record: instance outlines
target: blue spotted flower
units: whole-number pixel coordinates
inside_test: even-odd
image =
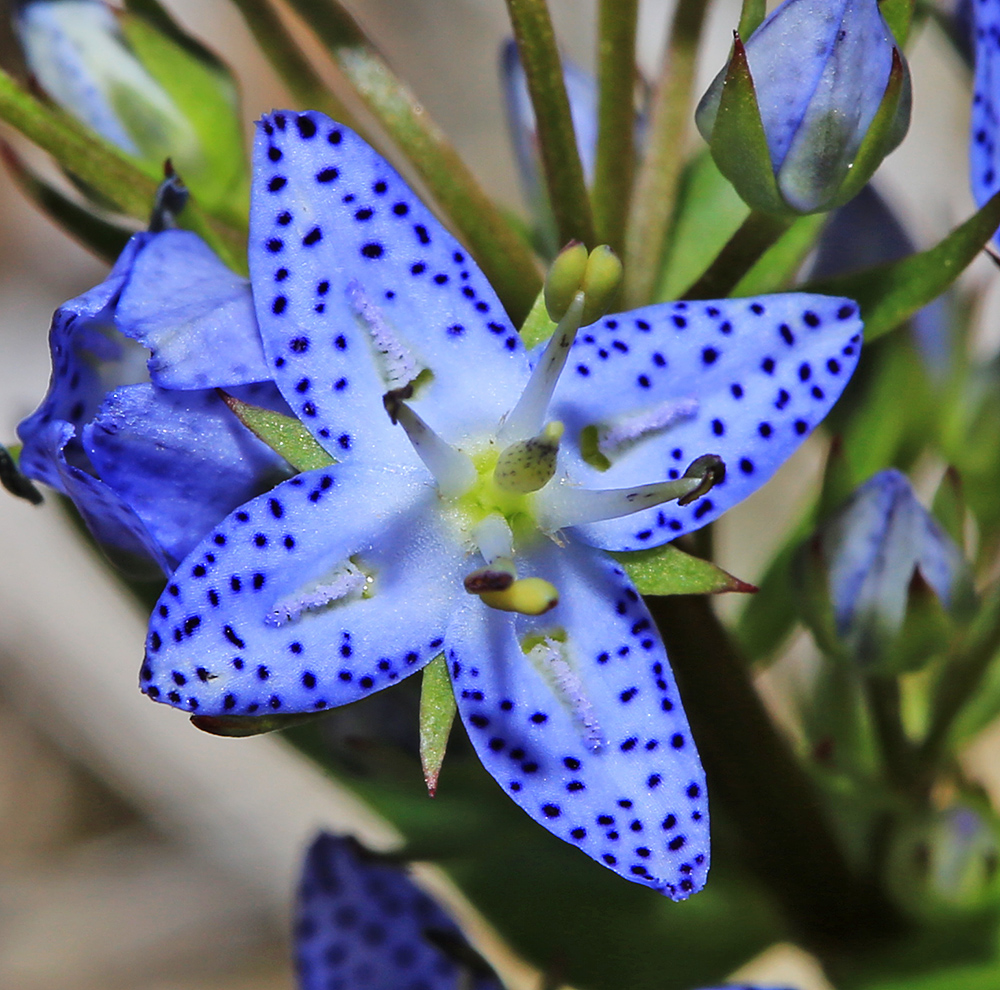
[[[981,206],[1000,189],[1000,165],[997,158],[998,133],[1000,129],[1000,16],[1000,4],[995,0],[975,0],[971,9],[974,64],[973,98],[971,111],[970,174],[973,195],[977,205]]]
[[[151,562],[167,573],[233,508],[290,473],[286,462],[246,431],[213,392],[221,385],[278,409],[288,409],[269,380],[247,282],[229,271],[196,235],[181,230],[134,234],[104,282],[57,309],[50,330],[52,373],[48,393],[39,408],[19,425],[22,472],[71,498],[96,539],[122,563],[133,566]]]
[[[405,869],[366,850],[353,839],[320,834],[307,852],[298,894],[295,930],[295,957],[299,990],[430,990],[500,990],[502,984],[486,962],[470,945],[454,921],[409,878]],[[758,990],[749,986],[728,985],[715,990]]]
[[[150,697],[202,715],[230,716],[319,711],[363,698],[445,656],[463,722],[484,765],[529,816],[627,878],[682,899],[702,886],[709,864],[705,781],[662,642],[638,593],[620,564],[597,549],[651,549],[711,521],[763,483],[823,417],[855,368],[862,336],[856,305],[848,300],[803,294],[649,306],[579,328],[585,295],[574,296],[551,340],[529,356],[490,286],[466,252],[381,157],[349,130],[316,113],[277,112],[262,120],[257,135],[249,249],[254,300],[268,365],[295,414],[337,463],[297,475],[221,521],[178,569],[152,616],[140,686]]]

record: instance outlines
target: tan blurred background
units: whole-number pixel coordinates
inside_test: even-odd
[[[142,700],[135,689],[144,618],[124,603],[101,565],[74,541],[53,502],[38,510],[0,494],[0,990],[276,990],[293,986],[287,959],[287,911],[299,855],[314,827],[355,828],[376,844],[392,842],[392,833],[272,739],[223,741],[200,735],[182,716]],[[519,202],[494,65],[506,24],[503,0],[354,0],[350,5],[494,194],[512,205]],[[103,278],[103,267],[36,214],[4,177],[0,177],[0,440],[13,441],[15,425],[43,396],[48,376],[46,329],[53,308]],[[967,103],[961,69],[924,38],[913,52],[916,114],[914,131],[886,168],[892,200],[915,213],[916,232],[923,241],[940,233],[968,210],[964,150]],[[243,81],[246,119],[289,100],[256,53],[239,17],[224,0],[166,0],[182,23],[225,56]],[[727,516],[719,531],[724,565],[753,580],[767,552],[776,496],[792,500],[814,479],[818,453],[808,448],[761,497]],[[594,42],[592,0],[551,0],[558,29],[567,53],[589,66]],[[751,973],[807,988],[824,986],[809,961],[786,952],[768,955]],[[700,69],[706,83],[723,59],[739,3],[719,0],[710,23],[711,52]],[[655,65],[671,3],[649,0],[643,6],[640,59],[648,71]],[[794,664],[783,683],[780,669],[767,687],[776,698],[796,677]],[[0,4],[4,32],[10,7]]]

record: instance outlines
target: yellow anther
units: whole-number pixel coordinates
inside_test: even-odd
[[[564,431],[563,423],[554,420],[547,425],[538,436],[509,445],[499,456],[494,471],[494,481],[498,487],[507,491],[524,494],[540,490],[550,481],[555,474],[559,443]]]
[[[536,616],[546,613],[558,605],[559,597],[557,589],[549,582],[541,578],[530,577],[513,581],[506,590],[483,592],[480,597],[485,604],[498,610]]]

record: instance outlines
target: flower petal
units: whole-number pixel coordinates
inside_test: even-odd
[[[536,821],[626,878],[683,899],[703,886],[708,869],[709,839],[705,778],[662,644],[643,602],[617,564],[586,548],[545,546],[517,559],[530,573],[553,582],[561,598],[554,610],[538,618],[495,612],[470,599],[456,616],[446,635],[447,653],[460,713],[481,761],[509,795]]]
[[[561,463],[571,481],[592,488],[622,488],[679,477],[694,459],[708,453],[720,455],[728,468],[725,480],[688,507],[673,503],[579,528],[586,541],[611,550],[633,550],[653,547],[709,523],[765,483],[827,413],[852,375],[860,350],[862,325],[855,302],[840,298],[795,293],[746,299],[660,304],[607,318],[579,333],[552,402],[552,415],[566,424]],[[611,427],[610,467],[603,471],[584,459],[587,431]]]
[[[367,467],[356,462],[302,473],[243,506],[218,525],[177,570],[152,615],[141,687],[152,698],[207,715],[241,715],[270,710],[292,713],[318,710],[351,702],[417,671],[441,650],[447,619],[461,590],[465,554],[452,533],[443,531],[436,505],[437,495],[421,466],[411,469]]]
[[[131,272],[134,261],[153,235],[140,233],[131,238],[106,279],[97,286],[59,307],[54,314],[49,334],[52,369],[48,392],[37,410],[19,424],[17,432],[24,445],[20,461],[21,470],[28,476],[61,491],[61,469],[53,457],[61,448],[47,428],[54,421],[65,421],[78,430],[92,418],[109,388],[146,380],[146,350],[120,336],[113,326],[114,305]]]
[[[229,270],[197,235],[188,231],[168,230],[153,237],[135,261],[130,278],[117,307],[117,325],[123,333],[150,348],[149,371],[153,382],[163,388],[186,389],[233,386],[271,379],[258,333],[249,282]]]
[[[287,462],[246,430],[213,391],[170,392],[143,384],[120,388],[108,394],[93,422],[84,428],[82,440],[91,462],[102,479],[142,518],[151,534],[173,564],[183,559],[220,519],[249,499],[291,474]],[[272,384],[268,391],[283,405]]]
[[[1000,176],[998,172],[997,145],[1000,134],[1000,41],[1000,4],[987,0],[981,0],[973,4],[975,59],[974,94],[971,110],[970,174],[973,197],[980,208],[1000,187]]]
[[[256,145],[248,259],[262,338],[280,390],[319,442],[340,457],[330,440],[347,430],[355,439],[354,450],[376,453],[380,460],[415,462],[400,428],[392,427],[382,408],[383,393],[406,384],[424,370],[411,405],[449,443],[492,430],[514,403],[527,378],[527,361],[521,344],[493,291],[465,249],[446,231],[397,174],[375,151],[349,130],[319,113],[276,112],[260,122]]]
[[[108,550],[121,568],[138,575],[145,575],[150,559],[165,573],[170,573],[171,563],[142,520],[114,490],[81,466],[87,461],[75,438],[72,424],[53,420],[33,437],[36,451],[48,462],[54,477],[43,480],[71,499],[96,540]]]
[[[456,957],[475,958],[478,967],[487,967],[471,949],[459,927],[409,879],[403,868],[382,863],[351,839],[321,834],[309,848],[299,889],[295,937],[296,966],[300,990],[328,990],[333,987],[397,990],[420,987],[429,990],[467,986],[472,990],[500,990],[500,983],[492,973],[472,971],[470,982],[463,982],[464,967],[456,964]],[[453,948],[451,952],[443,951],[441,946]]]

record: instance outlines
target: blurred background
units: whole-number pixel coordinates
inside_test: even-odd
[[[293,986],[287,955],[287,917],[299,855],[316,827],[351,829],[376,846],[392,843],[392,831],[275,739],[221,740],[200,734],[178,713],[149,704],[135,689],[145,619],[123,596],[101,561],[79,544],[52,498],[41,508],[0,496],[0,986],[5,990],[264,990]],[[507,32],[504,0],[356,0],[348,4],[498,200],[520,209],[496,66],[498,49]],[[33,211],[7,177],[0,177],[0,441],[12,442],[16,425],[42,398],[48,377],[46,332],[53,308],[102,279],[105,267]],[[929,28],[912,48],[915,117],[908,139],[880,172],[880,189],[900,211],[923,247],[972,210],[966,179],[968,73]],[[222,0],[164,0],[180,22],[228,61],[242,82],[245,120],[290,101],[256,50],[236,10]],[[790,506],[816,483],[820,452],[808,445],[768,488],[723,519],[717,534],[721,565],[753,582],[771,547],[768,524],[778,497]],[[586,68],[593,61],[594,5],[590,0],[549,0],[565,52]],[[808,959],[786,948],[769,954],[748,973],[809,988],[825,986]],[[739,10],[736,0],[716,0],[700,72],[705,86],[722,63]],[[810,644],[804,636],[760,685],[777,711],[809,667]],[[671,2],[646,0],[640,29],[641,65],[655,72]],[[1000,793],[1000,735],[971,754],[979,776],[993,772]],[[0,3],[0,60],[17,67],[8,2]],[[977,347],[996,350],[996,302],[986,300]],[[990,268],[972,267],[966,278],[984,283]],[[45,164],[30,148],[17,146],[37,164]]]

